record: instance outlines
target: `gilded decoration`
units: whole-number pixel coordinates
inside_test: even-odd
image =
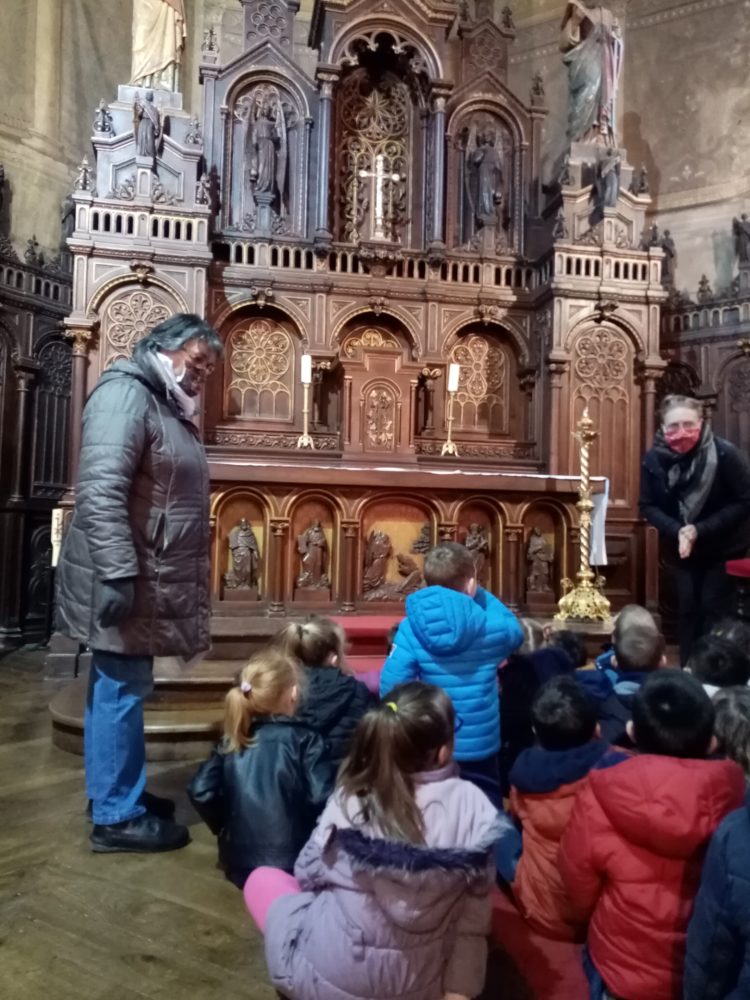
[[[105,331],[107,365],[120,359],[129,357],[136,342],[143,338],[151,329],[168,318],[173,313],[168,306],[156,300],[152,294],[144,290],[138,290],[122,296],[109,303],[104,312],[101,328]]]
[[[346,357],[353,358],[358,351],[373,350],[399,350],[401,346],[395,337],[386,332],[371,327],[362,332],[349,337],[344,344],[344,353]]]
[[[449,361],[460,365],[459,387],[455,397],[455,416],[457,429],[468,431],[492,430],[505,432],[507,428],[507,360],[503,349],[482,335],[473,334],[455,344],[451,352]]]
[[[360,177],[360,171],[374,171],[377,156],[382,156],[384,219],[391,239],[395,239],[397,230],[406,218],[407,212],[406,186],[400,181],[393,181],[393,174],[405,179],[408,174],[408,155],[410,144],[410,123],[411,103],[408,85],[392,73],[386,73],[375,82],[371,79],[366,69],[358,68],[343,81],[338,102],[340,142],[338,159],[340,164],[340,208],[343,238],[347,242],[356,243],[373,235],[375,202],[368,179]]]
[[[226,403],[227,415],[258,419],[289,420],[292,414],[292,375],[294,352],[291,336],[285,330],[269,319],[254,319],[247,325],[234,330],[229,338],[227,371],[229,379],[226,389]]]

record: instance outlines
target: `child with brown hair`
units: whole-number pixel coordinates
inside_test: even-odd
[[[496,597],[477,585],[474,559],[464,545],[446,541],[432,549],[426,556],[424,568],[426,587],[408,596],[406,600],[406,618],[400,625],[381,676],[380,692],[383,697],[396,685],[411,680],[420,679],[443,688],[451,698],[461,721],[461,730],[457,733],[455,756],[463,777],[476,783],[499,808],[501,799],[499,761],[500,739],[500,704],[497,673],[498,667],[522,642],[524,637],[517,619]]]
[[[302,663],[304,676],[303,691],[295,717],[323,736],[330,761],[337,767],[346,754],[357,723],[375,700],[365,685],[343,669],[346,638],[343,629],[330,619],[311,614],[304,623],[290,623],[277,634],[274,644]]]
[[[477,788],[459,777],[451,756],[457,719],[450,699],[441,689],[416,681],[397,687],[359,722],[350,754],[342,766],[335,791],[295,866],[295,878],[269,868],[254,871],[245,887],[245,900],[252,917],[266,936],[266,957],[272,982],[289,1000],[318,1000],[322,998],[385,1000],[398,997],[414,1000],[467,1000],[480,994],[484,983],[491,908],[490,891],[494,881],[491,847],[501,831],[497,812]]]
[[[218,838],[220,865],[234,884],[241,888],[252,869],[269,864],[291,873],[298,854],[310,834],[333,786],[335,774],[321,736],[294,717],[303,683],[303,671],[296,658],[271,647],[252,657],[225,698],[224,740],[193,777],[187,793],[200,816]]]

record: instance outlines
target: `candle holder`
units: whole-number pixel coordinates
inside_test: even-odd
[[[586,407],[577,425],[575,436],[580,444],[580,457],[581,475],[578,489],[579,499],[576,505],[579,515],[579,566],[576,585],[565,577],[561,582],[563,596],[558,603],[558,612],[555,616],[555,622],[611,622],[610,602],[602,592],[603,578],[595,575],[590,566],[592,513],[594,505],[592,500],[590,474],[590,446],[598,436]]]
[[[298,437],[297,446],[298,449],[305,448],[315,449],[314,441],[309,432],[310,400],[310,384],[304,381],[303,386],[303,433]]]
[[[456,391],[449,390],[448,395],[447,420],[447,438],[441,449],[441,456],[450,455],[458,456],[458,451],[457,446],[452,439],[452,427],[454,418],[453,413],[453,409],[454,399],[456,395]]]

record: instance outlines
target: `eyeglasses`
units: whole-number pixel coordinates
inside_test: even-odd
[[[205,379],[215,371],[215,364],[210,362],[204,364],[202,358],[197,358],[191,355],[186,352],[185,360],[185,364],[195,376]]]

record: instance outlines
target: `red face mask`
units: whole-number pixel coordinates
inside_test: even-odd
[[[669,448],[679,454],[685,454],[693,449],[697,444],[701,436],[701,427],[693,429],[679,429],[672,431],[664,432],[664,438]]]

